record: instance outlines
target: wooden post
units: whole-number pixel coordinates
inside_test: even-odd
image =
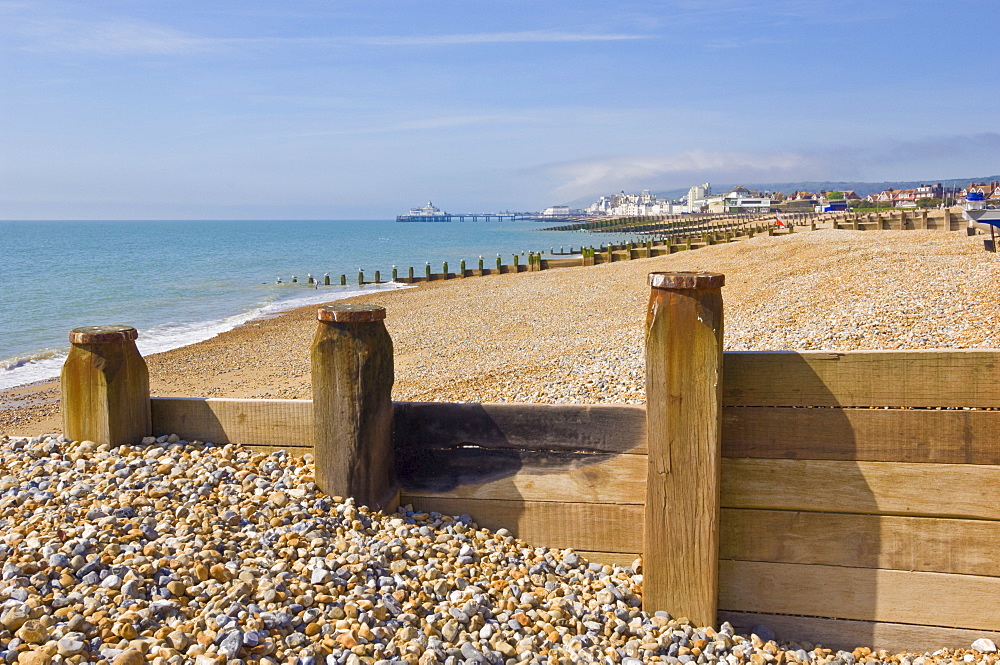
[[[376,285],[381,283],[380,272],[380,270],[376,270],[375,273],[375,278],[374,282]]]
[[[347,282],[346,275],[342,273],[340,280],[341,287],[342,286],[346,286]]]
[[[398,503],[398,490],[394,475],[394,452],[392,440],[393,406],[390,395],[394,377],[392,341],[384,325],[385,309],[374,305],[335,304],[321,307],[317,313],[318,325],[311,350],[315,445],[315,477],[319,488],[330,495],[355,498],[358,504],[391,511]]]
[[[458,277],[463,278],[466,276],[466,264],[464,259],[463,258],[460,262],[460,267]]]
[[[725,275],[714,273],[650,273],[651,292],[647,315],[646,370],[648,463],[643,552],[643,609],[650,613],[663,610],[675,616],[686,616],[697,626],[717,625],[720,500],[722,363],[723,357],[723,313],[721,289]]]
[[[358,275],[358,285],[363,287],[364,283],[364,278],[363,271],[359,270]]]
[[[426,281],[430,281],[431,279],[431,267],[429,263],[430,262],[425,262],[425,277]]]
[[[411,266],[408,269],[408,283],[412,284],[415,280],[414,268],[415,267]]]
[[[941,212],[943,212],[942,225],[942,230],[946,231],[950,231],[951,227],[951,214],[950,210],[946,208]]]
[[[135,346],[137,331],[131,326],[112,325],[75,328],[69,334],[71,348],[61,370],[61,405],[65,437],[75,440],[90,440],[100,444],[120,445],[137,443],[152,433],[147,365]]]

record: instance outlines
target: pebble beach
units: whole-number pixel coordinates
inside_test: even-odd
[[[908,665],[999,661],[994,643],[982,639],[962,650],[926,654],[831,650],[810,643],[778,643],[764,626],[751,635],[738,635],[727,623],[714,629],[640,611],[641,568],[593,565],[570,550],[552,550],[476,527],[470,517],[408,512],[376,513],[315,489],[311,460],[164,437],[117,449],[43,434],[58,431],[57,387],[43,384],[0,394],[0,521],[0,657],[7,663],[97,665],[262,663],[300,665],[560,662],[746,664],[893,662]],[[725,346],[730,350],[997,348],[997,259],[975,237],[937,231],[863,232],[825,230],[749,240],[651,259],[505,276],[434,282],[413,289],[360,296],[351,300],[385,306],[396,355],[395,400],[568,403],[643,403],[643,338],[649,271],[700,270],[725,273]],[[309,398],[309,352],[316,307],[249,323],[205,342],[147,358],[152,395]]]

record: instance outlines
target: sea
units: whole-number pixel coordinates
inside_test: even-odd
[[[68,350],[68,331],[79,326],[121,324],[137,327],[139,351],[146,355],[202,341],[248,321],[306,305],[327,302],[378,289],[412,288],[399,283],[357,286],[358,271],[363,270],[366,281],[374,281],[376,269],[388,283],[394,264],[403,277],[411,265],[420,276],[427,261],[438,274],[445,260],[454,272],[463,258],[471,270],[483,255],[486,267],[495,266],[497,253],[508,266],[514,253],[548,251],[631,240],[633,236],[542,230],[553,222],[494,222],[400,223],[391,220],[255,221],[0,221],[0,390],[57,377]],[[308,274],[321,281],[328,272],[334,285],[308,286]],[[348,286],[340,286],[340,274],[347,274]]]

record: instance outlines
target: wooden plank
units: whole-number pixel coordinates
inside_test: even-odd
[[[395,402],[394,434],[397,448],[450,447],[472,445],[488,448],[514,448],[528,450],[556,450],[610,453],[645,453],[646,427],[644,407],[631,406],[447,403]]]
[[[723,275],[710,273],[650,273],[651,292],[647,311],[646,370],[648,463],[644,524],[643,609],[650,613],[661,610],[688,617],[697,625],[710,625],[717,613],[721,447],[721,375],[723,363]]]
[[[905,570],[1000,577],[1000,559],[995,552],[1000,539],[1000,522],[994,521],[765,510],[722,509],[720,557],[726,559]]]
[[[984,637],[1000,643],[1000,633],[928,626],[878,622],[871,622],[726,611],[719,611],[719,622],[728,621],[743,634],[748,634],[756,625],[764,625],[772,629],[781,641],[808,642],[832,649],[849,651],[860,646],[876,649],[885,649],[893,652],[908,651],[918,653],[932,652],[941,649],[968,649],[974,640]]]
[[[481,528],[495,530],[506,527],[515,537],[525,540],[532,546],[546,546],[552,548],[572,548],[577,550],[628,553],[639,552],[642,546],[643,506],[542,502],[510,501],[413,496],[405,492],[400,497],[400,505],[412,504],[416,510],[452,515],[469,514]]]
[[[291,456],[300,458],[306,454],[313,455],[314,451],[314,447],[282,446],[264,446],[251,444],[242,446],[253,451],[265,454],[269,454],[280,451],[285,451]]]
[[[155,435],[175,433],[187,440],[200,440],[223,444],[230,443],[278,447],[312,445],[313,437],[312,402],[307,400],[251,399],[233,399],[152,397],[151,404],[153,431]]]
[[[725,406],[815,406],[966,407],[1000,407],[1000,351],[989,350],[925,351],[856,351],[841,353],[813,352],[730,352],[725,354],[723,402]]]
[[[604,552],[582,551],[576,550],[580,556],[590,562],[608,565],[616,565],[624,567],[632,567],[635,562],[640,556],[638,553],[618,553]]]
[[[921,516],[1000,520],[1000,504],[986,488],[1000,487],[1000,467],[983,465],[919,464],[810,460],[723,459],[722,507]]]
[[[740,407],[728,407],[723,410],[723,456],[744,457],[975,464],[1000,464],[1000,411],[904,409],[872,409]]]
[[[545,501],[570,501],[589,503],[644,504],[646,491],[646,457],[639,455],[583,454],[566,452],[524,451],[505,449],[466,448],[449,449],[422,449],[415,455],[413,449],[398,452],[396,474],[404,491],[411,496],[440,496],[463,498]]]
[[[981,630],[995,630],[1000,624],[1000,603],[994,602],[1000,592],[1000,578],[968,575],[810,565],[720,560],[720,609],[735,611],[798,615],[871,621],[918,624]]]

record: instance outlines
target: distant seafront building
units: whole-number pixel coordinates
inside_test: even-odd
[[[647,189],[638,194],[627,194],[623,191],[617,194],[601,197],[586,209],[586,213],[592,215],[625,216],[629,217],[659,215],[680,212],[679,207],[670,201],[660,200]]]

